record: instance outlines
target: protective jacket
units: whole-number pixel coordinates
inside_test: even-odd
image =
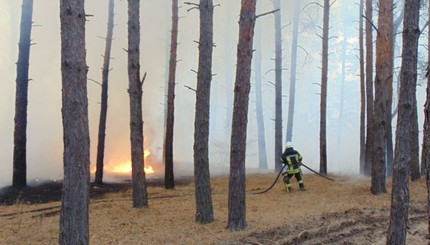
[[[283,173],[290,174],[296,174],[301,172],[300,165],[301,162],[303,158],[298,151],[294,150],[293,146],[288,148],[286,148],[281,157],[280,161],[284,164],[288,164],[288,169]]]

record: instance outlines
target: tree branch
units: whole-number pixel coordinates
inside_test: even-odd
[[[265,74],[266,76],[269,72],[274,71],[275,71],[275,69],[272,69],[268,70]]]
[[[280,10],[281,9],[276,9],[274,10],[273,10],[269,12],[261,14],[255,16],[255,20],[256,19],[263,16],[274,13]]]
[[[310,5],[315,4],[321,7],[322,8],[324,8],[322,5],[317,2],[313,2],[309,3],[302,8],[303,10],[309,6]]]
[[[190,8],[186,11],[188,12],[194,9],[199,9],[200,7],[200,5],[195,3],[189,2],[184,2],[184,4],[194,6]]]
[[[147,72],[145,72],[143,77],[141,81],[141,85],[143,85],[146,78]]]
[[[329,8],[330,7],[338,0],[334,0],[333,2],[329,4]]]
[[[379,30],[378,29],[374,24],[373,22],[368,19],[365,15],[362,15],[363,18],[371,24],[378,33],[379,35]]]
[[[185,85],[183,85],[184,87],[195,92],[196,92],[196,89],[193,88],[189,86]]]
[[[102,84],[93,79],[89,78],[87,78],[87,80],[91,81],[101,86],[102,86]]]
[[[309,55],[306,49],[299,45],[297,46],[302,49],[306,54],[305,60],[303,64],[303,67],[306,63],[307,59]]]

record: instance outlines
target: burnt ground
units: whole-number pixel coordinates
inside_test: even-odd
[[[44,181],[42,182],[33,182],[27,187],[20,189],[9,186],[0,189],[0,205],[7,206],[23,203],[24,204],[40,204],[58,201],[60,201],[62,196],[62,181]],[[125,192],[132,187],[129,179],[125,181],[116,183],[95,184],[91,182],[90,187],[90,199],[96,199],[108,193],[118,193]],[[147,185],[152,187],[159,186],[163,186],[164,184],[163,180],[156,178],[151,179],[147,179]],[[184,178],[175,180],[175,184],[182,185],[190,183],[191,179]]]

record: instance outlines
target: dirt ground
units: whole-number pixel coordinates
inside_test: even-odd
[[[179,179],[175,190],[165,190],[158,180],[149,180],[149,209],[135,209],[131,207],[131,191],[129,183],[117,183],[91,187],[90,222],[90,244],[252,244],[385,244],[390,208],[390,193],[376,196],[370,194],[370,179],[350,176],[331,176],[337,181],[331,182],[312,174],[305,174],[304,178],[307,191],[299,191],[297,183],[293,181],[293,193],[284,193],[280,179],[275,187],[265,194],[253,194],[270,186],[276,176],[272,173],[247,175],[247,196],[246,200],[248,228],[240,232],[231,232],[226,229],[228,213],[228,176],[213,177],[211,184],[215,221],[206,225],[201,225],[194,222],[195,203],[193,179],[189,178]],[[7,188],[0,190],[0,244],[58,244],[58,238],[61,183],[49,183],[39,185],[20,192]],[[428,244],[427,234],[426,191],[425,181],[421,180],[410,184],[411,199],[407,240],[407,244]],[[387,186],[390,192],[392,182],[388,181]]]

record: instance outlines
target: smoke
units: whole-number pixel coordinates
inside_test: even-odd
[[[60,179],[63,174],[62,154],[63,150],[61,107],[60,36],[59,4],[48,0],[39,0],[34,2],[33,20],[37,26],[33,28],[30,61],[30,74],[27,145],[28,179]],[[332,173],[358,173],[359,129],[359,88],[357,50],[357,30],[358,6],[336,2],[331,9],[331,34],[340,36],[331,41],[330,46],[327,121],[328,171]],[[147,71],[147,75],[143,88],[143,108],[145,147],[153,153],[146,164],[154,165],[158,172],[164,171],[161,162],[164,134],[164,108],[166,72],[170,37],[171,1],[149,0],[141,2],[141,77]],[[227,102],[227,95],[233,95],[233,87],[228,87],[227,82],[234,83],[240,1],[218,0],[219,6],[215,8],[213,70],[211,98],[210,145],[211,174],[228,172],[230,135],[228,131],[227,111],[232,108]],[[319,32],[316,27],[321,21],[322,11],[316,4],[310,4],[301,15],[296,92],[296,102],[293,141],[295,148],[301,152],[307,165],[315,169],[319,169],[319,121],[321,41],[315,32]],[[174,152],[175,176],[193,174],[193,149],[195,93],[183,86],[196,87],[196,74],[190,69],[197,70],[198,46],[195,42],[199,37],[199,15],[197,10],[187,11],[188,7],[181,2],[179,26],[179,37],[175,107]],[[116,0],[115,5],[115,22],[109,88],[105,157],[106,165],[130,161],[128,77],[127,72],[127,18],[127,1]],[[13,128],[17,50],[21,1],[0,0],[0,27],[2,31],[0,38],[0,71],[2,78],[0,85],[0,144],[0,186],[10,184],[12,175]],[[269,71],[274,68],[274,15],[268,15],[257,20],[262,30],[263,98],[267,149],[269,168],[273,169],[279,158],[274,156],[274,88],[271,84],[274,80],[274,72]],[[101,82],[101,72],[107,24],[107,2],[102,4],[96,0],[86,0],[86,13],[90,15],[86,27],[87,63],[89,67],[88,78]],[[95,169],[98,125],[100,109],[101,88],[96,82],[88,81],[89,116],[91,145],[91,169]],[[258,167],[257,135],[255,113],[255,90],[251,86],[246,167],[251,170]],[[290,67],[291,39],[293,12],[293,4],[283,3],[281,12],[283,26],[283,68]],[[344,109],[340,126],[341,44],[345,40],[349,40],[347,44]],[[286,116],[288,106],[289,70],[283,69],[283,109]],[[272,1],[262,1],[256,13],[263,13],[273,10]],[[337,148],[337,135],[340,131],[341,142]],[[284,115],[283,126],[287,120]]]

